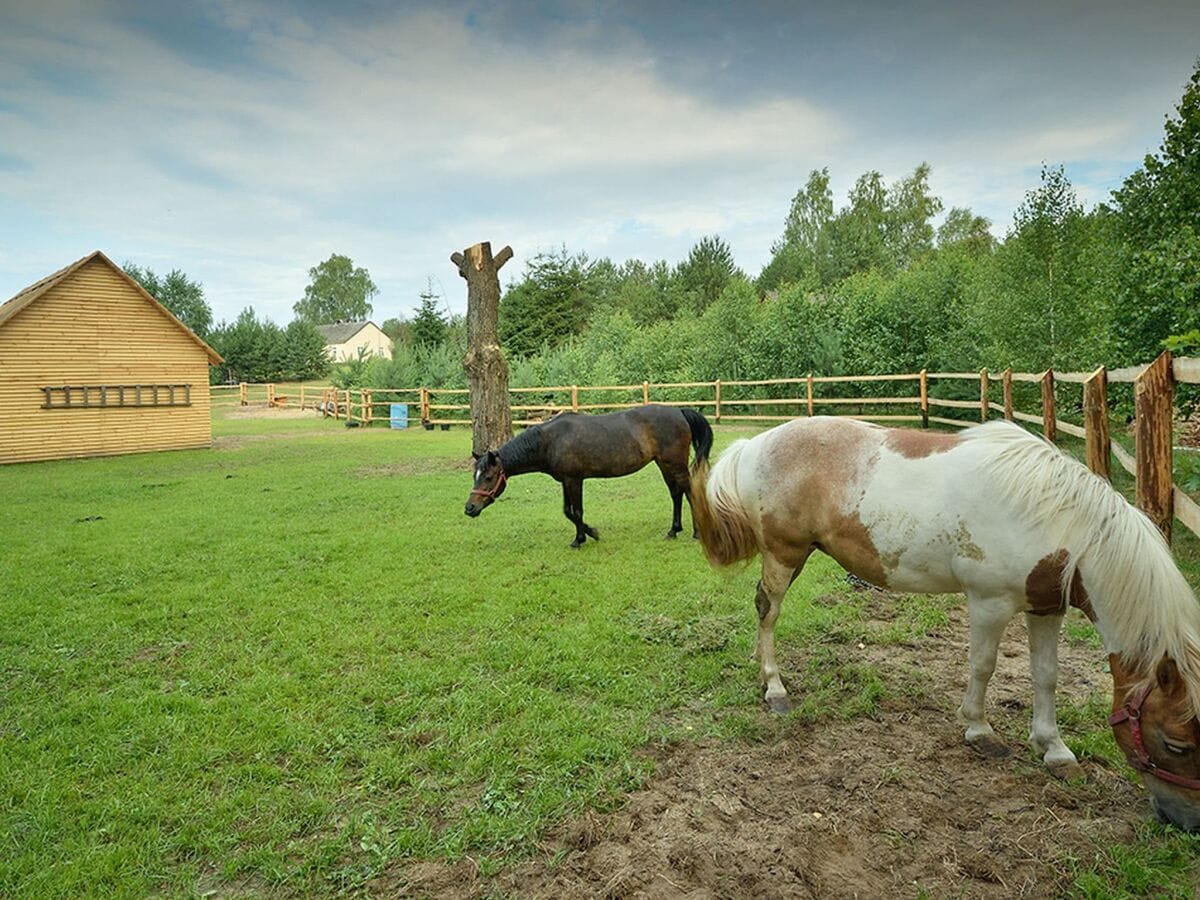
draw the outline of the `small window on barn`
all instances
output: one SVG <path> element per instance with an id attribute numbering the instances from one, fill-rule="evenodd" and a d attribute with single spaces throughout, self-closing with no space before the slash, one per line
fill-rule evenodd
<path id="1" fill-rule="evenodd" d="M 43 386 L 43 409 L 77 409 L 191 406 L 191 384 L 93 384 L 82 385 Z"/>

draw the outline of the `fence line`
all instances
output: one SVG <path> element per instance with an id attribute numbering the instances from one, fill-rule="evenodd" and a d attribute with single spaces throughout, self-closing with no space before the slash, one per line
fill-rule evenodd
<path id="1" fill-rule="evenodd" d="M 602 385 L 565 385 L 509 388 L 525 401 L 511 404 L 514 425 L 534 425 L 562 411 L 612 411 L 653 403 L 698 408 L 717 422 L 771 424 L 826 411 L 872 421 L 931 423 L 960 428 L 999 417 L 1040 426 L 1045 437 L 1053 443 L 1060 432 L 1085 440 L 1088 468 L 1110 479 L 1112 457 L 1135 478 L 1137 502 L 1170 541 L 1173 517 L 1200 536 L 1200 506 L 1172 483 L 1172 437 L 1175 383 L 1200 384 L 1200 358 L 1174 358 L 1166 351 L 1152 363 L 1112 370 L 1101 367 L 1092 372 L 987 372 L 926 372 L 743 380 Z M 254 385 L 213 385 L 213 405 L 248 404 L 261 400 L 271 407 L 316 408 L 326 415 L 366 425 L 389 421 L 393 404 L 416 407 L 414 419 L 427 429 L 471 424 L 469 402 L 456 402 L 470 391 L 462 388 L 336 388 L 326 385 L 287 385 L 285 395 L 276 384 Z M 1131 456 L 1109 433 L 1108 383 L 1132 384 L 1136 413 L 1136 453 Z M 897 396 L 824 396 L 817 386 L 912 382 L 916 389 Z M 1060 418 L 1055 392 L 1067 385 L 1081 385 L 1082 426 Z M 1015 408 L 1013 383 L 1039 386 L 1040 410 L 1036 413 Z M 961 386 L 962 382 L 974 383 L 975 399 L 930 396 L 931 383 Z M 746 388 L 782 390 L 794 386 L 796 396 L 742 396 Z M 930 408 L 977 411 L 972 421 L 930 414 Z M 896 407 L 913 412 L 874 411 L 875 407 Z M 540 402 L 529 402 L 527 395 L 540 395 Z"/>

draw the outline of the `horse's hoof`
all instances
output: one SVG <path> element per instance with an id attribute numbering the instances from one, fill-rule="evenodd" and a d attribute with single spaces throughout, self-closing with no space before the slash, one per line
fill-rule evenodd
<path id="1" fill-rule="evenodd" d="M 673 540 L 677 537 L 677 532 L 673 531 L 668 531 L 665 536 L 665 539 L 669 540 Z"/>
<path id="2" fill-rule="evenodd" d="M 587 528 L 587 535 L 593 539 L 598 541 L 600 539 L 598 531 L 592 528 Z"/>
<path id="3" fill-rule="evenodd" d="M 692 537 L 693 540 L 699 540 L 699 533 L 694 531 Z"/>
<path id="4" fill-rule="evenodd" d="M 581 538 L 571 542 L 569 546 L 572 550 L 577 550 L 581 547 L 584 542 Z"/>
<path id="5" fill-rule="evenodd" d="M 1059 780 L 1068 781 L 1076 781 L 1086 779 L 1085 769 L 1077 762 L 1070 762 L 1068 763 L 1050 765 L 1048 769 L 1051 775 Z"/>
<path id="6" fill-rule="evenodd" d="M 767 705 L 771 712 L 778 714 L 785 714 L 791 712 L 793 707 L 789 697 L 784 695 L 766 698 Z"/>
<path id="7" fill-rule="evenodd" d="M 1008 756 L 1010 751 L 1007 745 L 993 734 L 983 734 L 966 740 L 971 749 L 982 756 L 990 758 L 1000 758 Z"/>

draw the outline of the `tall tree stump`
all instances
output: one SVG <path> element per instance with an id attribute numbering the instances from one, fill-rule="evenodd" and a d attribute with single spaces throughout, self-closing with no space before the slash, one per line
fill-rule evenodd
<path id="1" fill-rule="evenodd" d="M 512 437 L 508 368 L 500 349 L 497 330 L 498 310 L 501 295 L 498 271 L 513 255 L 512 247 L 506 246 L 493 258 L 490 242 L 483 242 L 451 255 L 451 260 L 467 283 L 468 293 L 467 329 L 468 333 L 468 349 L 463 363 L 469 377 L 472 424 L 472 450 L 476 457 L 496 448 Z"/>

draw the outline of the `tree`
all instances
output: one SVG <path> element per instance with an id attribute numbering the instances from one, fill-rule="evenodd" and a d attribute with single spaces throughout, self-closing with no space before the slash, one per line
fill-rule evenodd
<path id="1" fill-rule="evenodd" d="M 793 245 L 815 255 L 821 235 L 833 217 L 834 208 L 828 168 L 811 171 L 805 187 L 794 196 L 785 222 L 782 243 Z"/>
<path id="2" fill-rule="evenodd" d="M 1042 315 L 1034 319 L 1045 327 L 1048 354 L 1044 365 L 1051 366 L 1058 364 L 1057 352 L 1060 312 L 1065 299 L 1056 288 L 1064 278 L 1063 270 L 1077 251 L 1084 211 L 1062 166 L 1050 167 L 1043 165 L 1041 172 L 1041 186 L 1028 192 L 1014 215 L 1014 222 L 1009 244 L 1017 246 L 1013 261 L 1019 265 L 1022 258 L 1035 265 L 1039 273 L 1026 281 L 1031 294 L 1042 306 Z"/>
<path id="3" fill-rule="evenodd" d="M 818 267 L 818 272 L 823 284 L 830 285 L 856 273 L 877 270 L 888 272 L 894 271 L 888 251 L 885 233 L 888 217 L 886 186 L 880 173 L 873 170 L 860 176 L 848 195 L 849 205 L 838 212 L 828 225 L 830 250 L 828 261 Z"/>
<path id="4" fill-rule="evenodd" d="M 1164 139 L 1157 154 L 1147 154 L 1142 167 L 1129 176 L 1113 197 L 1118 231 L 1122 240 L 1123 260 L 1117 320 L 1124 362 L 1146 361 L 1157 354 L 1168 337 L 1200 328 L 1200 62 L 1198 58 L 1173 118 L 1166 118 Z"/>
<path id="5" fill-rule="evenodd" d="M 963 307 L 955 317 L 963 323 L 953 341 L 965 361 L 975 356 L 975 365 L 1008 366 L 1033 372 L 1049 368 L 1081 369 L 1112 363 L 1113 317 L 1112 307 L 1119 255 L 1112 234 L 1111 215 L 1100 209 L 1086 214 L 1061 166 L 1043 166 L 1040 185 L 1027 192 L 1015 215 L 1005 240 L 992 255 L 942 254 L 972 263 Z"/>
<path id="6" fill-rule="evenodd" d="M 410 325 L 413 343 L 418 346 L 439 345 L 445 341 L 448 330 L 448 320 L 441 312 L 438 306 L 439 296 L 433 293 L 430 281 L 425 291 L 419 295 L 421 303 Z"/>
<path id="7" fill-rule="evenodd" d="M 312 323 L 296 318 L 282 332 L 281 362 L 282 377 L 287 380 L 301 380 L 320 377 L 328 371 L 330 363 L 327 352 L 325 339 Z"/>
<path id="8" fill-rule="evenodd" d="M 311 323 L 296 319 L 285 330 L 269 320 L 258 318 L 251 306 L 242 311 L 233 323 L 222 322 L 211 334 L 211 345 L 226 359 L 217 374 L 222 381 L 266 382 L 321 377 L 329 368 L 323 338 Z"/>
<path id="9" fill-rule="evenodd" d="M 207 338 L 212 327 L 212 311 L 205 299 L 202 286 L 191 280 L 180 269 L 174 269 L 162 279 L 148 268 L 143 269 L 130 262 L 124 262 L 122 269 L 191 330 L 202 338 Z"/>
<path id="10" fill-rule="evenodd" d="M 366 269 L 355 266 L 350 258 L 334 253 L 330 258 L 309 270 L 310 284 L 306 287 L 304 299 L 294 305 L 293 310 L 297 317 L 314 324 L 320 324 L 341 321 L 361 321 L 369 318 L 373 308 L 370 300 L 379 292 Z"/>
<path id="11" fill-rule="evenodd" d="M 936 240 L 938 248 L 956 247 L 980 253 L 993 251 L 997 242 L 990 232 L 991 223 L 987 218 L 976 215 L 966 208 L 954 207 L 949 210 L 944 221 L 937 231 Z"/>
<path id="12" fill-rule="evenodd" d="M 592 267 L 586 254 L 573 255 L 563 246 L 559 251 L 538 253 L 527 262 L 522 281 L 510 286 L 501 299 L 499 317 L 499 334 L 503 346 L 513 354 L 519 356 L 535 353 L 544 345 L 553 348 L 569 337 L 582 331 L 590 316 L 596 301 L 597 287 L 591 279 Z"/>
<path id="13" fill-rule="evenodd" d="M 931 167 L 923 161 L 910 176 L 892 185 L 887 192 L 886 211 L 884 230 L 885 241 L 892 265 L 898 270 L 903 270 L 933 249 L 934 229 L 931 220 L 943 210 L 942 201 L 930 193 L 928 182 Z"/>
<path id="14" fill-rule="evenodd" d="M 684 294 L 686 301 L 694 312 L 700 313 L 717 300 L 734 277 L 745 278 L 734 263 L 730 247 L 721 237 L 713 235 L 702 238 L 691 250 L 687 258 L 677 266 L 674 276 Z"/>
<path id="15" fill-rule="evenodd" d="M 784 284 L 808 282 L 827 287 L 859 272 L 880 271 L 888 275 L 904 269 L 933 250 L 935 233 L 931 220 L 943 210 L 942 201 L 929 191 L 930 166 L 923 162 L 907 177 L 888 186 L 879 172 L 871 171 L 859 177 L 848 195 L 848 205 L 835 213 L 827 169 L 813 170 L 805 187 L 793 199 L 781 240 L 772 247 L 772 258 L 758 278 L 758 288 L 765 292 Z"/>
<path id="16" fill-rule="evenodd" d="M 829 224 L 833 218 L 834 208 L 828 169 L 811 170 L 806 186 L 793 197 L 788 215 L 785 219 L 783 236 L 772 248 L 772 258 L 760 274 L 757 283 L 759 290 L 765 292 L 786 284 L 798 283 L 812 278 L 818 271 L 819 261 L 828 257 Z"/>
<path id="17" fill-rule="evenodd" d="M 379 328 L 392 340 L 394 345 L 407 345 L 412 343 L 412 333 L 411 324 L 401 317 L 386 318 Z"/>

